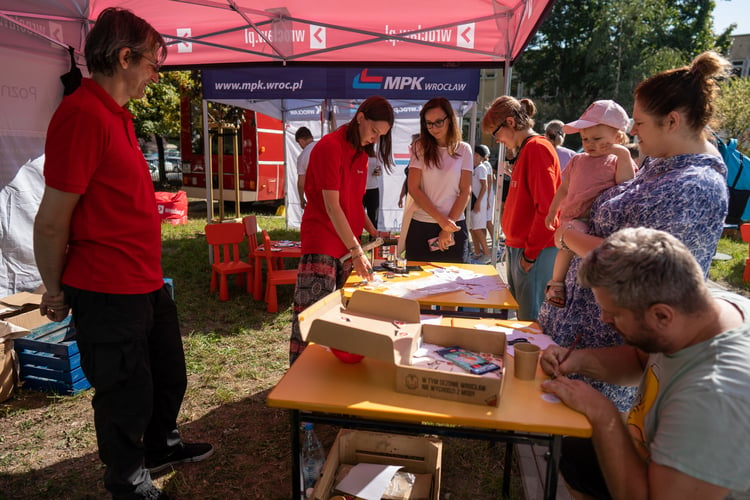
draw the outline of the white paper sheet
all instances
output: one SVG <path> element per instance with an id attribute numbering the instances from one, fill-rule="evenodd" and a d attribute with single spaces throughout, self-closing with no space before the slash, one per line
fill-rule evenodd
<path id="1" fill-rule="evenodd" d="M 535 328 L 513 329 L 496 325 L 487 325 L 479 324 L 474 327 L 480 330 L 484 330 L 502 332 L 506 334 L 506 340 L 509 342 L 516 339 L 524 338 L 532 344 L 539 346 L 542 351 L 552 345 L 558 345 L 549 336 L 544 334 L 539 330 Z M 506 350 L 510 356 L 514 356 L 514 351 L 513 345 L 508 344 Z"/>
<path id="2" fill-rule="evenodd" d="M 346 476 L 336 487 L 337 490 L 357 497 L 366 500 L 380 500 L 388 487 L 392 478 L 403 466 L 362 463 L 353 466 Z"/>

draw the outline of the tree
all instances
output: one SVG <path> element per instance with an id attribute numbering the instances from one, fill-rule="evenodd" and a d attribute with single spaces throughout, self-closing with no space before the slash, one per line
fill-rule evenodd
<path id="1" fill-rule="evenodd" d="M 738 139 L 738 148 L 746 154 L 750 154 L 750 78 L 733 77 L 721 84 L 722 91 L 718 101 L 717 109 L 720 121 L 720 130 L 729 138 L 734 137 Z"/>
<path id="2" fill-rule="evenodd" d="M 687 64 L 700 52 L 715 48 L 727 53 L 730 29 L 718 37 L 713 35 L 711 15 L 715 5 L 714 0 L 645 0 L 638 2 L 627 0 L 558 0 L 530 46 L 515 66 L 519 80 L 532 91 L 530 95 L 538 106 L 540 119 L 546 120 L 556 118 L 568 121 L 575 119 L 592 102 L 599 99 L 614 99 L 628 110 L 632 109 L 632 93 L 638 82 L 658 71 Z"/>
<path id="3" fill-rule="evenodd" d="M 166 184 L 166 176 L 164 146 L 164 138 L 179 136 L 180 132 L 180 100 L 181 92 L 185 89 L 192 89 L 194 85 L 190 72 L 185 71 L 160 72 L 160 78 L 158 83 L 147 85 L 145 93 L 145 98 L 138 100 L 131 100 L 128 104 L 128 108 L 134 116 L 134 123 L 136 134 L 139 138 L 149 140 L 153 137 L 157 145 L 159 177 L 163 186 Z"/>

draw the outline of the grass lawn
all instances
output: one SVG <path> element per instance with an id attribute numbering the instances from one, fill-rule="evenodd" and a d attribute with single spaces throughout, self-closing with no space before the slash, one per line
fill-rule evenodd
<path id="1" fill-rule="evenodd" d="M 289 499 L 290 484 L 289 414 L 265 406 L 265 396 L 287 370 L 292 286 L 279 287 L 279 314 L 267 314 L 264 303 L 255 301 L 230 281 L 230 301 L 220 302 L 216 294 L 209 294 L 208 248 L 202 231 L 205 224 L 205 203 L 191 204 L 190 223 L 179 226 L 163 225 L 163 266 L 165 276 L 173 279 L 182 328 L 190 382 L 179 420 L 184 438 L 189 441 L 204 440 L 214 443 L 217 452 L 208 462 L 183 465 L 155 481 L 177 499 Z M 97 455 L 91 405 L 92 390 L 73 396 L 59 396 L 22 389 L 0 406 L 0 499 L 96 499 L 108 497 L 102 483 L 103 467 Z M 445 439 L 441 498 L 483 500 L 500 496 L 504 447 L 469 440 Z M 710 279 L 747 295 L 750 287 L 741 280 L 749 246 L 730 232 L 720 241 L 719 252 L 732 256 L 730 260 L 714 262 Z M 272 239 L 298 239 L 298 232 L 285 230 L 285 218 L 257 212 L 259 225 L 270 232 Z M 332 444 L 337 429 L 318 425 L 315 429 L 326 447 Z M 513 476 L 511 499 L 524 499 L 516 464 Z"/>
<path id="2" fill-rule="evenodd" d="M 189 383 L 180 418 L 181 433 L 187 441 L 209 441 L 216 446 L 216 454 L 207 462 L 183 465 L 155 481 L 177 499 L 288 499 L 290 494 L 290 453 L 288 412 L 265 407 L 265 396 L 287 370 L 293 286 L 279 286 L 279 314 L 267 314 L 264 303 L 255 301 L 230 281 L 230 301 L 222 302 L 209 289 L 208 248 L 202 231 L 206 220 L 204 203 L 191 203 L 189 224 L 177 226 L 163 225 L 163 275 L 173 279 L 185 346 Z M 108 497 L 102 483 L 103 467 L 97 455 L 90 390 L 74 396 L 59 396 L 22 389 L 0 407 L 0 499 L 96 499 Z M 442 498 L 479 500 L 497 498 L 501 490 L 504 446 L 491 447 L 480 441 L 444 439 Z M 284 217 L 257 212 L 259 225 L 275 239 L 299 239 L 298 231 L 286 231 Z M 315 429 L 325 446 L 331 446 L 337 429 L 320 425 Z M 513 476 L 511 499 L 524 499 L 516 464 Z"/>

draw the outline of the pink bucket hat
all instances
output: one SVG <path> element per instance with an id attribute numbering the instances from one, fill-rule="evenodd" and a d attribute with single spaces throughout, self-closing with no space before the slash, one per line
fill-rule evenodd
<path id="1" fill-rule="evenodd" d="M 599 100 L 591 104 L 578 120 L 565 124 L 563 128 L 565 133 L 576 133 L 583 129 L 597 125 L 606 125 L 622 131 L 626 131 L 629 124 L 629 119 L 625 110 L 618 104 L 611 100 Z"/>

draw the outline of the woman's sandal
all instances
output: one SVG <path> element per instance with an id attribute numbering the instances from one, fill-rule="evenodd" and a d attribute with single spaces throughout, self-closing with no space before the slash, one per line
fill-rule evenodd
<path id="1" fill-rule="evenodd" d="M 564 308 L 566 299 L 565 288 L 565 284 L 562 282 L 550 280 L 547 284 L 545 291 L 545 301 L 554 306 L 560 308 Z"/>

